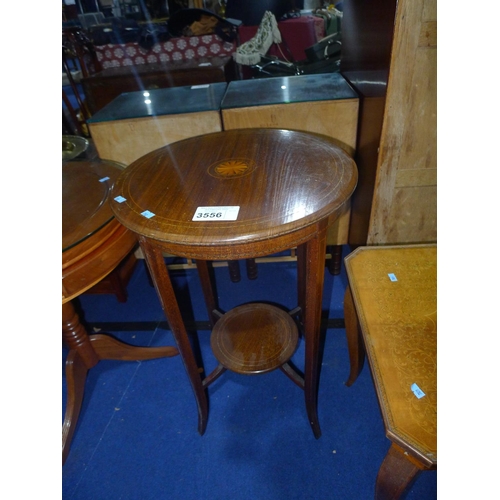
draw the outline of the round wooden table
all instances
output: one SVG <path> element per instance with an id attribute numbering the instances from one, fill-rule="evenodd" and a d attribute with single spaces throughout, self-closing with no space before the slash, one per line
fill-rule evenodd
<path id="1" fill-rule="evenodd" d="M 311 133 L 274 129 L 240 129 L 209 134 L 176 142 L 141 157 L 124 170 L 113 187 L 111 206 L 117 219 L 137 235 L 158 294 L 193 388 L 198 408 L 198 430 L 202 435 L 207 427 L 208 411 L 206 388 L 227 368 L 243 373 L 257 373 L 279 368 L 304 390 L 308 416 L 315 437 L 321 436 L 317 412 L 317 400 L 321 311 L 325 264 L 326 230 L 337 218 L 358 182 L 355 162 L 328 137 Z M 247 352 L 227 353 L 215 370 L 205 377 L 194 356 L 165 263 L 163 252 L 196 260 L 208 313 L 222 352 L 231 344 L 245 350 L 243 337 L 235 338 L 236 314 L 248 314 L 248 310 L 228 311 L 230 330 L 216 327 L 217 320 L 225 317 L 219 310 L 211 279 L 209 261 L 247 259 L 271 254 L 297 247 L 298 265 L 298 307 L 289 314 L 298 317 L 304 331 L 305 345 L 305 368 L 303 374 L 295 371 L 287 362 L 295 335 L 292 327 L 274 310 L 256 307 L 252 313 L 262 320 L 255 320 L 266 346 L 259 350 L 259 342 L 248 342 Z M 283 337 L 284 346 L 271 345 L 274 326 L 265 327 L 265 318 L 279 318 L 289 331 Z M 268 353 L 276 359 L 271 366 L 261 360 L 254 369 L 245 360 L 256 358 L 257 350 Z M 246 322 L 239 321 L 243 329 Z"/>
<path id="2" fill-rule="evenodd" d="M 115 162 L 98 160 L 82 161 L 75 160 L 63 163 L 62 168 L 62 229 L 62 337 L 69 349 L 66 365 L 67 402 L 62 432 L 62 458 L 64 463 L 68 455 L 72 438 L 82 403 L 87 372 L 102 359 L 135 360 L 151 359 L 179 354 L 175 347 L 150 348 L 138 347 L 125 344 L 107 335 L 89 335 L 81 323 L 71 301 L 79 295 L 92 287 L 115 269 L 126 256 L 132 251 L 137 242 L 135 235 L 120 224 L 113 216 L 109 203 L 109 195 L 113 183 L 122 171 L 123 167 Z"/>

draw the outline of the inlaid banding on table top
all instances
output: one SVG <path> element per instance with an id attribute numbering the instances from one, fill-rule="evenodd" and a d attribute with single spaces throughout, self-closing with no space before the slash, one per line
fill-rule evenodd
<path id="1" fill-rule="evenodd" d="M 147 154 L 131 164 L 118 179 L 113 189 L 112 197 L 123 196 L 127 201 L 123 203 L 112 203 L 112 208 L 118 220 L 134 231 L 145 236 L 174 244 L 225 244 L 232 245 L 247 241 L 255 241 L 293 232 L 319 221 L 341 209 L 342 204 L 354 191 L 357 181 L 357 170 L 353 160 L 328 137 L 317 134 L 277 129 L 239 129 L 204 135 L 176 142 Z M 240 206 L 237 221 L 192 221 L 193 216 L 199 207 Z M 141 214 L 147 210 L 156 215 L 146 220 Z"/>

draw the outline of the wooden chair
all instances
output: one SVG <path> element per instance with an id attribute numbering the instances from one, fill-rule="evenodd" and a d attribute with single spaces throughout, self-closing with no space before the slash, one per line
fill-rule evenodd
<path id="1" fill-rule="evenodd" d="M 92 44 L 83 30 L 77 27 L 71 27 L 69 28 L 64 28 L 62 34 L 62 59 L 63 69 L 66 75 L 69 85 L 76 100 L 76 108 L 71 101 L 70 97 L 66 91 L 62 90 L 63 110 L 63 133 L 79 135 L 86 137 L 91 137 L 86 122 L 90 118 L 91 114 L 83 96 L 78 88 L 76 75 L 81 75 L 81 77 L 88 77 L 101 69 L 101 68 Z"/>

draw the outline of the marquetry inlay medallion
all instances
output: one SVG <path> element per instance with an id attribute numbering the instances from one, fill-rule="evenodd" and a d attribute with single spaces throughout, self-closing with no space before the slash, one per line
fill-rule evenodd
<path id="1" fill-rule="evenodd" d="M 238 158 L 236 159 L 232 159 L 219 161 L 209 166 L 208 172 L 211 176 L 219 178 L 233 178 L 245 176 L 252 172 L 255 168 L 255 163 L 251 160 Z"/>

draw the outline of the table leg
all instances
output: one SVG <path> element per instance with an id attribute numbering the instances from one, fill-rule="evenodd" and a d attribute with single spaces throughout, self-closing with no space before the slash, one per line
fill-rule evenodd
<path id="1" fill-rule="evenodd" d="M 241 278 L 240 265 L 238 260 L 229 260 L 227 261 L 230 279 L 233 283 L 241 282 Z"/>
<path id="2" fill-rule="evenodd" d="M 254 280 L 257 279 L 258 275 L 258 267 L 256 262 L 254 258 L 247 258 L 246 261 L 247 278 L 250 280 Z"/>
<path id="3" fill-rule="evenodd" d="M 132 346 L 102 334 L 90 336 L 81 323 L 72 303 L 68 301 L 62 305 L 62 334 L 63 340 L 70 350 L 66 362 L 67 402 L 62 431 L 62 459 L 64 463 L 69 453 L 71 443 L 83 400 L 86 377 L 89 370 L 101 360 L 108 359 L 136 361 L 174 356 L 178 354 L 177 349 L 169 346 L 152 348 Z"/>
<path id="4" fill-rule="evenodd" d="M 62 305 L 62 332 L 63 340 L 70 350 L 66 363 L 67 402 L 64 421 L 62 429 L 62 457 L 63 465 L 68 455 L 71 442 L 79 415 L 83 399 L 85 382 L 88 370 L 97 364 L 99 359 L 91 345 L 89 337 L 83 326 L 80 322 L 77 314 L 71 302 L 67 302 Z"/>
<path id="5" fill-rule="evenodd" d="M 341 270 L 342 258 L 342 245 L 331 245 L 328 249 L 331 256 L 328 267 L 330 274 L 335 275 L 339 275 Z"/>
<path id="6" fill-rule="evenodd" d="M 73 436 L 83 400 L 85 383 L 88 369 L 84 362 L 76 350 L 69 352 L 66 362 L 67 401 L 64 420 L 62 428 L 62 460 L 63 466 L 68 456 Z"/>
<path id="7" fill-rule="evenodd" d="M 196 259 L 196 263 L 197 269 L 200 280 L 205 303 L 210 323 L 212 328 L 215 324 L 222 314 L 218 309 L 218 303 L 214 289 L 213 283 L 212 268 L 208 261 Z"/>
<path id="8" fill-rule="evenodd" d="M 298 287 L 299 304 L 301 308 L 305 339 L 305 356 L 304 387 L 306 407 L 311 427 L 316 438 L 321 437 L 321 431 L 317 414 L 317 398 L 320 366 L 319 362 L 322 306 L 322 296 L 324 280 L 325 262 L 324 258 L 326 247 L 326 228 L 318 232 L 317 236 L 298 247 Z"/>
<path id="9" fill-rule="evenodd" d="M 139 240 L 155 287 L 178 348 L 189 379 L 194 392 L 198 410 L 198 431 L 202 436 L 206 429 L 208 418 L 208 404 L 207 395 L 203 386 L 200 372 L 203 373 L 203 368 L 198 368 L 192 348 L 183 320 L 163 256 L 162 251 L 152 245 L 148 240 L 141 236 Z"/>
<path id="10" fill-rule="evenodd" d="M 409 455 L 400 447 L 393 443 L 390 448 L 378 472 L 375 489 L 375 500 L 397 500 L 403 495 L 425 467 L 415 459 Z"/>
<path id="11" fill-rule="evenodd" d="M 348 347 L 350 363 L 350 372 L 349 377 L 345 384 L 348 386 L 352 385 L 360 374 L 364 364 L 365 356 L 365 351 L 358 319 L 353 300 L 351 291 L 349 286 L 347 286 L 344 298 L 344 315 L 346 335 Z"/>

